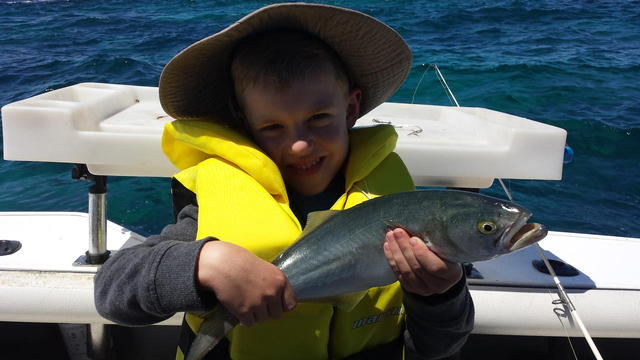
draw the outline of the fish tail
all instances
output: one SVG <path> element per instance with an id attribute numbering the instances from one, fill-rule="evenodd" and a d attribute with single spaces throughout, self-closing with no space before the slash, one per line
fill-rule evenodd
<path id="1" fill-rule="evenodd" d="M 224 306 L 218 305 L 210 312 L 206 316 L 195 339 L 192 344 L 186 357 L 186 360 L 200 360 L 216 346 L 239 321 L 232 315 L 228 311 Z"/>

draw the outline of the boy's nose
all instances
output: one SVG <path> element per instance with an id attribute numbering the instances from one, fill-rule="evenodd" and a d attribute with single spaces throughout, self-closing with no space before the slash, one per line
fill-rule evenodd
<path id="1" fill-rule="evenodd" d="M 297 155 L 304 155 L 311 152 L 313 144 L 312 143 L 310 134 L 307 129 L 301 126 L 295 128 L 291 135 L 291 146 L 290 148 L 291 152 Z"/>
<path id="2" fill-rule="evenodd" d="M 292 153 L 297 154 L 303 154 L 311 151 L 311 143 L 309 139 L 297 139 L 292 143 L 291 148 Z"/>

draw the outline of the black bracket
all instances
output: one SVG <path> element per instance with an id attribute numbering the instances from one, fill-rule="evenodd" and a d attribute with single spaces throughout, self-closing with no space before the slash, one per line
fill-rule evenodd
<path id="1" fill-rule="evenodd" d="M 71 175 L 72 179 L 79 180 L 89 181 L 93 181 L 95 183 L 89 187 L 89 193 L 96 194 L 103 194 L 107 192 L 107 177 L 100 175 L 95 175 L 90 172 L 85 164 L 74 164 L 72 168 Z"/>

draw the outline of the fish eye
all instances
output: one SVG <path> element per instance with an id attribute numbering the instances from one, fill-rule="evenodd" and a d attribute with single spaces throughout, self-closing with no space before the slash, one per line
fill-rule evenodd
<path id="1" fill-rule="evenodd" d="M 488 221 L 481 221 L 477 223 L 477 228 L 482 234 L 489 235 L 495 233 L 497 230 L 497 226 L 494 222 Z"/>

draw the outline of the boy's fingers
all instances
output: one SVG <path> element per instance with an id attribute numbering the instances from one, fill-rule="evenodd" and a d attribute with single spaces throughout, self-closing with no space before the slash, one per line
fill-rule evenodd
<path id="1" fill-rule="evenodd" d="M 389 265 L 394 273 L 397 272 L 397 265 L 394 258 L 393 257 L 390 248 L 390 246 L 386 241 L 383 245 L 384 254 L 387 259 Z"/>
<path id="2" fill-rule="evenodd" d="M 282 302 L 283 312 L 289 311 L 293 310 L 296 306 L 297 304 L 297 300 L 294 292 L 293 289 L 287 279 L 287 283 L 283 292 L 282 298 Z"/>
<path id="3" fill-rule="evenodd" d="M 237 319 L 238 319 L 239 323 L 244 326 L 248 326 L 247 323 L 251 321 L 247 318 L 247 313 L 241 313 L 236 311 L 231 307 L 224 305 L 231 314 Z"/>
<path id="4" fill-rule="evenodd" d="M 386 241 L 384 245 L 384 251 L 390 266 L 402 284 L 403 288 L 407 291 L 425 296 L 445 292 L 452 284 L 452 276 L 455 271 L 451 266 L 457 264 L 445 262 L 429 249 L 420 239 L 412 238 L 402 229 L 396 229 L 386 234 Z"/>
<path id="5" fill-rule="evenodd" d="M 401 271 L 402 271 L 400 262 L 403 260 L 402 252 L 398 246 L 397 242 L 395 239 L 394 233 L 391 231 L 387 233 L 384 246 L 385 254 L 388 254 L 387 258 L 389 263 L 396 275 L 400 275 Z"/>
<path id="6" fill-rule="evenodd" d="M 385 242 L 384 246 L 385 254 L 386 255 L 390 266 L 395 273 L 399 275 L 400 271 L 399 264 L 399 260 L 403 257 L 400 249 L 399 248 L 394 236 L 393 231 L 389 231 L 385 237 Z"/>
<path id="7" fill-rule="evenodd" d="M 255 323 L 258 323 L 267 320 L 269 317 L 268 307 L 267 304 L 262 304 L 262 305 L 256 308 L 253 312 L 253 317 L 255 321 Z"/>
<path id="8" fill-rule="evenodd" d="M 418 262 L 420 267 L 425 270 L 425 272 L 432 276 L 436 276 L 446 273 L 449 267 L 452 263 L 447 262 L 441 258 L 430 249 L 424 244 L 419 244 L 414 244 L 414 249 L 415 257 Z"/>
<path id="9" fill-rule="evenodd" d="M 253 315 L 252 313 L 248 313 L 241 316 L 240 315 L 236 316 L 241 324 L 246 327 L 250 327 L 255 324 L 255 320 Z"/>
<path id="10" fill-rule="evenodd" d="M 418 243 L 422 243 L 422 241 L 416 238 L 410 237 L 404 231 L 400 232 L 394 232 L 400 248 L 407 263 L 411 272 L 417 277 L 424 280 L 427 274 L 425 272 L 422 263 L 417 259 L 415 250 L 419 247 Z"/>
<path id="11" fill-rule="evenodd" d="M 456 283 L 462 276 L 462 269 L 460 264 L 444 260 L 438 256 L 426 246 L 416 246 L 415 252 L 417 259 L 425 269 L 424 274 L 429 278 L 424 278 L 434 293 L 443 293 Z"/>
<path id="12" fill-rule="evenodd" d="M 429 249 L 423 241 L 414 237 L 410 237 L 403 229 L 395 229 L 392 233 L 393 241 L 387 241 L 389 245 L 389 250 L 394 250 L 396 244 L 399 251 L 395 253 L 397 263 L 398 263 L 396 272 L 405 290 L 411 292 L 426 296 L 438 293 L 442 293 L 449 289 L 453 284 L 459 280 L 460 275 L 460 268 L 458 264 L 448 262 L 442 259 Z"/>
<path id="13" fill-rule="evenodd" d="M 402 237 L 404 232 L 404 236 L 406 236 L 405 230 L 397 229 L 393 231 L 392 240 L 387 241 L 389 248 L 396 263 L 396 267 L 395 271 L 401 281 L 415 281 L 415 274 L 413 274 L 410 266 L 400 246 L 400 241 L 397 240 Z"/>
<path id="14" fill-rule="evenodd" d="M 390 230 L 385 236 L 385 243 L 383 244 L 383 248 L 385 256 L 387 259 L 389 264 L 393 271 L 397 274 L 398 272 L 397 263 L 393 255 L 391 248 L 390 242 L 393 241 L 393 234 Z"/>
<path id="15" fill-rule="evenodd" d="M 280 295 L 279 297 L 273 299 L 267 303 L 267 307 L 268 317 L 273 318 L 277 318 L 281 317 L 285 309 L 284 309 L 286 305 L 283 304 L 283 299 Z"/>
<path id="16" fill-rule="evenodd" d="M 394 235 L 407 265 L 405 272 L 410 273 L 417 278 L 421 278 L 424 276 L 423 272 L 424 272 L 421 264 L 416 258 L 414 250 L 416 246 L 416 239 L 409 236 L 404 230 L 400 229 L 394 230 Z"/>

